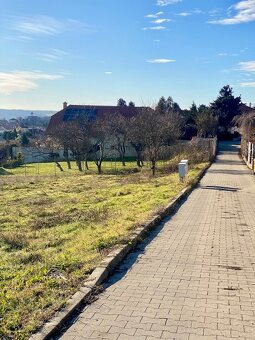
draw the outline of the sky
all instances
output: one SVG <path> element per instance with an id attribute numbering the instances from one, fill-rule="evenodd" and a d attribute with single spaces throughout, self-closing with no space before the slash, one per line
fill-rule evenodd
<path id="1" fill-rule="evenodd" d="M 236 96 L 241 94 L 243 102 L 255 104 L 255 46 L 254 42 L 255 24 L 255 0 L 68 0 L 0 0 L 0 108 L 12 109 L 45 110 L 61 110 L 64 100 L 71 104 L 98 105 L 116 105 L 118 99 L 123 98 L 128 102 L 132 100 L 138 105 L 154 105 L 161 96 L 171 96 L 183 108 L 189 108 L 193 101 L 197 104 L 208 104 L 214 100 L 223 86 L 228 84 L 232 86 Z"/>

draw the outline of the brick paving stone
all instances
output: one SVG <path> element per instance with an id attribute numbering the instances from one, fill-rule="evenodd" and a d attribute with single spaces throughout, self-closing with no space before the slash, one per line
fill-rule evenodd
<path id="1" fill-rule="evenodd" d="M 175 215 L 153 232 L 151 238 L 139 246 L 140 250 L 132 253 L 123 261 L 118 270 L 105 285 L 106 289 L 99 297 L 97 301 L 86 307 L 77 320 L 63 335 L 61 339 L 108 339 L 113 340 L 138 339 L 142 340 L 157 339 L 218 340 L 225 339 L 255 339 L 255 188 L 254 177 L 238 158 L 238 147 L 230 143 L 221 143 L 219 154 L 216 161 L 207 172 L 200 184 L 191 194 Z"/>

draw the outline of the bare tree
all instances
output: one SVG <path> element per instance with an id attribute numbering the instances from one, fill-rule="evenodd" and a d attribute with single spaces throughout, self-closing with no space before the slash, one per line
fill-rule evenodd
<path id="1" fill-rule="evenodd" d="M 61 149 L 61 145 L 54 139 L 49 136 L 46 136 L 46 137 L 38 139 L 29 144 L 31 145 L 30 146 L 35 148 L 40 156 L 50 158 L 54 161 L 56 165 L 60 170 L 61 172 L 65 171 L 59 162 L 59 152 Z"/>
<path id="2" fill-rule="evenodd" d="M 76 120 L 69 122 L 63 122 L 55 128 L 50 130 L 49 134 L 52 139 L 61 145 L 64 151 L 63 154 L 67 162 L 69 169 L 71 168 L 71 165 L 69 157 L 69 150 L 71 151 L 74 158 L 75 158 L 78 169 L 82 172 L 82 161 L 85 160 L 87 169 L 88 169 L 87 158 L 92 146 L 91 137 L 91 126 L 92 122 L 85 117 L 81 117 Z"/>
<path id="3" fill-rule="evenodd" d="M 195 117 L 195 121 L 197 129 L 197 133 L 198 137 L 206 138 L 209 137 L 214 137 L 217 133 L 217 129 L 218 121 L 217 117 L 213 115 L 212 111 L 207 106 L 203 105 L 201 105 L 198 110 Z"/>
<path id="4" fill-rule="evenodd" d="M 130 134 L 131 135 L 130 144 L 134 149 L 136 153 L 136 162 L 138 167 L 142 167 L 144 165 L 143 160 L 143 155 L 144 147 L 140 141 L 138 141 L 142 139 L 138 137 L 138 135 L 135 136 L 136 132 L 136 129 L 135 131 L 131 131 Z M 132 140 L 136 140 L 136 142 L 134 141 Z M 133 138 L 132 136 L 133 134 Z"/>
<path id="5" fill-rule="evenodd" d="M 239 128 L 239 130 L 244 139 L 248 141 L 255 141 L 255 113 L 253 110 L 252 112 L 244 114 L 235 118 L 234 118 L 233 122 L 237 124 Z"/>
<path id="6" fill-rule="evenodd" d="M 116 150 L 118 153 L 121 160 L 123 166 L 125 166 L 125 161 L 126 147 L 128 139 L 129 130 L 130 124 L 130 119 L 126 117 L 125 117 L 119 113 L 116 113 L 116 114 L 109 116 L 107 120 L 105 120 L 107 125 L 109 137 L 110 141 L 111 139 L 112 148 Z"/>
<path id="7" fill-rule="evenodd" d="M 108 128 L 107 124 L 108 118 L 106 115 L 103 115 L 99 117 L 91 124 L 91 138 L 92 146 L 90 150 L 90 154 L 94 157 L 93 158 L 98 170 L 98 174 L 102 174 L 102 164 L 105 158 L 105 148 L 108 138 Z"/>
<path id="8" fill-rule="evenodd" d="M 68 166 L 68 169 L 71 169 L 71 163 L 69 157 L 69 147 L 70 147 L 69 143 L 70 135 L 69 126 L 68 124 L 64 122 L 53 128 L 52 127 L 49 133 L 48 132 L 48 137 L 50 138 L 61 146 L 62 149 L 63 147 L 63 155 Z"/>
<path id="9" fill-rule="evenodd" d="M 167 146 L 171 145 L 179 138 L 180 134 L 182 121 L 180 116 L 178 113 L 172 112 L 162 114 L 158 114 L 154 111 L 150 109 L 144 109 L 141 113 L 132 119 L 132 142 L 138 144 L 143 145 L 144 153 L 145 156 L 149 161 L 151 165 L 152 174 L 155 175 L 156 169 L 156 165 L 161 155 L 162 150 Z"/>

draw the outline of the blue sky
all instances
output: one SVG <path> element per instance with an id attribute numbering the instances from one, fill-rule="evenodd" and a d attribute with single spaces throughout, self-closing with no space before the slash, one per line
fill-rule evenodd
<path id="1" fill-rule="evenodd" d="M 134 101 L 138 105 L 153 105 L 162 96 L 171 96 L 184 108 L 188 108 L 193 100 L 198 104 L 207 104 L 216 98 L 221 87 L 227 84 L 233 86 L 235 95 L 241 94 L 244 102 L 255 102 L 255 46 L 254 42 L 255 24 L 255 0 L 117 0 L 0 0 L 0 40 L 1 44 L 0 63 L 0 108 L 39 109 L 59 110 L 63 101 L 73 104 L 98 104 L 115 105 L 119 97 Z"/>

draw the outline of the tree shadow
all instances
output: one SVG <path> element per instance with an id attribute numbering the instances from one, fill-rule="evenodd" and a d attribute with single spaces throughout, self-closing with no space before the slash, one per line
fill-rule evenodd
<path id="1" fill-rule="evenodd" d="M 139 258 L 143 253 L 144 255 L 146 247 L 151 243 L 151 241 L 160 233 L 164 226 L 171 218 L 171 216 L 169 216 L 164 219 L 156 228 L 148 232 L 148 234 L 147 238 L 140 243 L 137 244 L 137 245 L 117 267 L 111 275 L 106 283 L 103 284 L 104 288 L 107 288 L 113 285 L 122 279 L 135 263 L 139 262 Z"/>

